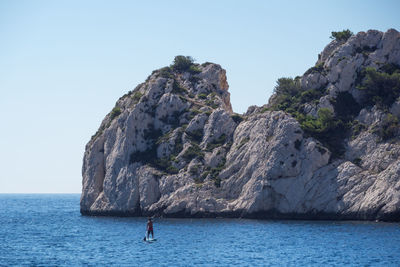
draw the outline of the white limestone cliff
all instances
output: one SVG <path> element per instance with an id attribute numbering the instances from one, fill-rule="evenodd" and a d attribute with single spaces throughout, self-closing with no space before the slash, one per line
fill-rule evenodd
<path id="1" fill-rule="evenodd" d="M 316 137 L 306 133 L 299 122 L 287 112 L 274 110 L 271 107 L 277 96 L 272 97 L 269 105 L 261 107 L 251 106 L 245 115 L 233 114 L 229 98 L 228 85 L 225 71 L 218 64 L 206 63 L 201 65 L 196 64 L 197 71 L 175 71 L 171 68 L 156 70 L 145 82 L 118 100 L 114 109 L 104 119 L 99 130 L 87 144 L 83 162 L 83 186 L 81 200 L 81 213 L 87 215 L 143 216 L 150 215 L 177 217 L 213 217 L 217 216 L 259 218 L 343 219 L 400 221 L 400 130 L 393 129 L 394 135 L 388 140 L 382 140 L 377 130 L 386 127 L 385 122 L 390 116 L 400 118 L 399 99 L 394 99 L 392 106 L 386 111 L 374 106 L 362 106 L 353 119 L 359 130 L 346 135 L 341 140 L 344 150 L 339 156 Z M 320 54 L 316 67 L 309 70 L 300 79 L 301 90 L 315 89 L 324 92 L 318 100 L 305 103 L 303 107 L 304 113 L 317 118 L 320 109 L 330 109 L 334 114 L 341 114 L 335 103 L 340 92 L 348 92 L 359 104 L 364 101 L 365 93 L 357 88 L 361 71 L 367 67 L 378 68 L 386 64 L 400 65 L 400 33 L 392 29 L 385 32 L 373 31 L 361 32 L 344 41 L 332 41 Z"/>

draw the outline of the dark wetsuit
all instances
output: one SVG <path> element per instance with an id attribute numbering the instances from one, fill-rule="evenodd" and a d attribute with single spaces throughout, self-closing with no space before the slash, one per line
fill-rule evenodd
<path id="1" fill-rule="evenodd" d="M 149 238 L 150 233 L 153 239 L 154 238 L 153 227 L 153 222 L 151 221 L 150 220 L 147 224 L 147 237 Z"/>

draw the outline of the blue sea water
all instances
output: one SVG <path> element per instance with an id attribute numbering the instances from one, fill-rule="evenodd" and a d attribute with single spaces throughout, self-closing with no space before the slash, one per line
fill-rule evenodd
<path id="1" fill-rule="evenodd" d="M 127 218 L 89 217 L 81 216 L 79 212 L 79 195 L 12 195 L 2 194 L 0 198 L 0 266 L 7 266 L 183 266 L 197 265 L 212 266 L 395 266 L 400 266 L 400 224 L 394 223 L 314 221 L 274 221 L 230 219 L 155 219 L 154 226 L 157 242 L 151 243 L 143 242 L 146 224 L 146 218 Z"/>

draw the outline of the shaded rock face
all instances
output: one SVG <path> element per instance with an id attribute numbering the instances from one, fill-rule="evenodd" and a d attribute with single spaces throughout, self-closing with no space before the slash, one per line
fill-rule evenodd
<path id="1" fill-rule="evenodd" d="M 400 221 L 400 147 L 399 130 L 394 129 L 390 138 L 383 141 L 376 129 L 384 127 L 388 117 L 400 119 L 399 99 L 394 99 L 392 106 L 385 110 L 375 106 L 362 106 L 365 96 L 357 87 L 362 69 L 369 67 L 377 69 L 384 64 L 400 65 L 400 35 L 395 29 L 385 32 L 371 31 L 361 32 L 345 41 L 332 41 L 319 56 L 317 63 L 324 71 L 308 71 L 300 78 L 301 89 L 324 88 L 324 93 L 319 100 L 304 104 L 304 110 L 308 115 L 316 117 L 320 109 L 330 109 L 335 115 L 341 112 L 334 103 L 340 92 L 348 92 L 361 106 L 354 119 L 359 127 L 342 139 L 346 151 L 339 157 L 334 156 L 328 148 L 316 138 L 306 133 L 299 122 L 287 112 L 271 110 L 268 104 L 262 107 L 252 106 L 244 115 L 234 114 L 231 107 L 225 70 L 216 64 L 208 63 L 197 65 L 198 72 L 180 72 L 162 69 L 155 71 L 145 82 L 118 100 L 114 109 L 105 117 L 98 131 L 87 144 L 83 162 L 83 186 L 81 200 L 81 213 L 87 215 L 147 216 L 152 215 L 172 217 L 213 217 L 217 216 L 259 218 L 314 219 L 343 219 Z"/>

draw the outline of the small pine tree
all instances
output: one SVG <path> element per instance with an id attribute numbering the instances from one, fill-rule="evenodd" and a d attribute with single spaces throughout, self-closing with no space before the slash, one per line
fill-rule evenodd
<path id="1" fill-rule="evenodd" d="M 179 55 L 175 57 L 172 65 L 171 66 L 174 70 L 181 71 L 187 71 L 193 64 L 195 60 L 192 57 L 188 56 Z"/>
<path id="2" fill-rule="evenodd" d="M 346 41 L 354 34 L 348 28 L 347 30 L 339 31 L 341 32 L 336 32 L 332 31 L 331 34 L 330 38 L 339 41 Z"/>

